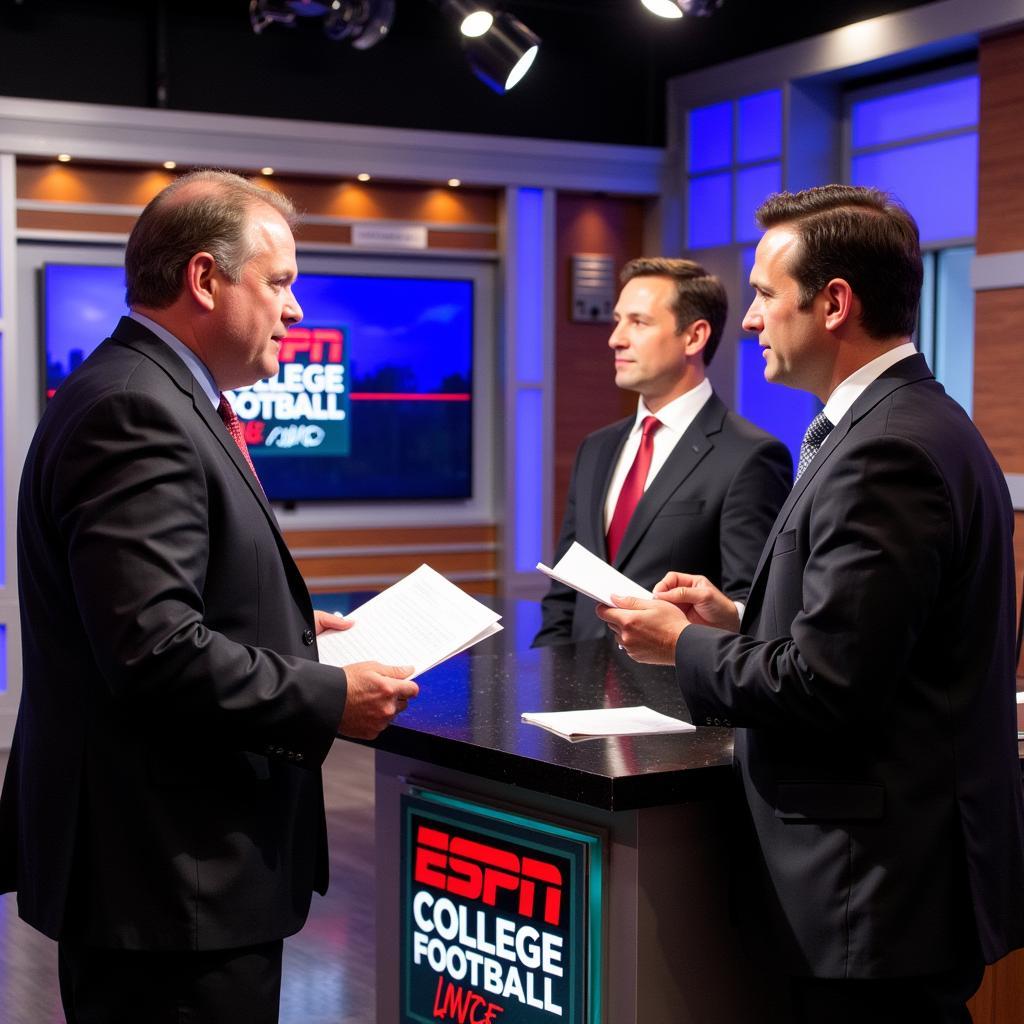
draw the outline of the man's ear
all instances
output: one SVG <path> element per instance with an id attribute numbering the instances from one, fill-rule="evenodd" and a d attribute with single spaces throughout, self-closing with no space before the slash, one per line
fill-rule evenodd
<path id="1" fill-rule="evenodd" d="M 698 319 L 689 324 L 682 334 L 684 340 L 685 352 L 688 357 L 693 357 L 704 351 L 710 336 L 711 330 L 709 321 L 705 319 Z"/>
<path id="2" fill-rule="evenodd" d="M 217 265 L 212 255 L 206 252 L 199 252 L 192 257 L 186 267 L 185 274 L 185 291 L 201 306 L 208 311 L 212 311 L 215 307 L 218 288 L 220 283 L 217 277 Z"/>
<path id="3" fill-rule="evenodd" d="M 856 297 L 849 283 L 844 279 L 836 278 L 827 283 L 820 294 L 823 298 L 825 318 L 824 323 L 825 328 L 829 330 L 835 330 L 847 323 L 853 314 Z"/>

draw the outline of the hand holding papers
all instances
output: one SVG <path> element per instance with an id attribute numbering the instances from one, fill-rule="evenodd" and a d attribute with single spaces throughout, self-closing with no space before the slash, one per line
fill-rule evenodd
<path id="1" fill-rule="evenodd" d="M 554 579 L 606 606 L 613 606 L 612 594 L 653 599 L 653 594 L 637 584 L 575 541 L 552 569 L 538 562 L 537 569 Z"/>
<path id="2" fill-rule="evenodd" d="M 464 592 L 425 564 L 346 616 L 353 629 L 321 633 L 317 639 L 320 662 L 337 667 L 364 661 L 374 661 L 394 665 L 413 665 L 415 676 L 501 630 L 500 616 Z"/>
<path id="3" fill-rule="evenodd" d="M 687 732 L 696 731 L 694 725 L 659 713 L 645 706 L 623 708 L 607 708 L 591 710 L 540 713 L 522 713 L 522 721 L 540 726 L 573 741 L 601 737 Z"/>

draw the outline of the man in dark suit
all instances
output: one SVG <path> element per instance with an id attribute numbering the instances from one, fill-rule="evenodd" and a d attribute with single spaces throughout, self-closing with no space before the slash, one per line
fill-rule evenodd
<path id="1" fill-rule="evenodd" d="M 819 1022 L 969 1022 L 965 1002 L 979 985 L 984 966 L 1024 943 L 1024 808 L 1014 722 L 1014 645 L 1013 514 L 1003 474 L 970 419 L 945 393 L 911 343 L 922 276 L 917 228 L 909 214 L 883 193 L 847 185 L 769 197 L 758 213 L 764 232 L 750 277 L 755 294 L 744 325 L 761 336 L 766 378 L 810 391 L 826 403 L 805 437 L 796 483 L 767 539 L 741 623 L 722 592 L 692 574 L 671 573 L 656 589 L 664 601 L 627 601 L 601 612 L 637 660 L 673 663 L 695 723 L 736 726 L 735 760 L 753 840 L 739 871 L 741 920 L 771 948 L 791 977 L 796 1020 Z"/>
<path id="2" fill-rule="evenodd" d="M 45 412 L 26 459 L 19 501 L 18 542 L 25 684 L 0 807 L 0 891 L 17 890 L 20 916 L 58 943 L 62 998 L 69 1022 L 276 1022 L 283 938 L 302 928 L 313 890 L 326 891 L 328 864 L 320 766 L 338 733 L 372 739 L 416 692 L 409 669 L 362 662 L 343 671 L 318 664 L 314 634 L 338 621 L 315 611 L 247 456 L 238 422 L 220 393 L 276 373 L 279 342 L 302 314 L 291 288 L 297 274 L 290 203 L 233 174 L 201 171 L 178 180 L 145 207 L 125 252 L 130 316 L 58 390 Z"/>
<path id="3" fill-rule="evenodd" d="M 644 258 L 628 262 L 621 274 L 623 285 L 614 313 L 616 325 L 608 342 L 614 354 L 616 386 L 639 394 L 638 414 L 597 431 L 583 440 L 576 456 L 556 558 L 561 558 L 574 541 L 606 560 L 648 590 L 674 565 L 694 565 L 739 603 L 745 601 L 756 562 L 768 530 L 792 483 L 792 462 L 783 444 L 726 408 L 706 379 L 706 370 L 720 342 L 727 316 L 727 299 L 722 283 L 698 264 L 686 259 Z M 542 626 L 534 641 L 534 646 L 599 638 L 608 632 L 596 616 L 594 601 L 554 581 L 542 603 Z"/>

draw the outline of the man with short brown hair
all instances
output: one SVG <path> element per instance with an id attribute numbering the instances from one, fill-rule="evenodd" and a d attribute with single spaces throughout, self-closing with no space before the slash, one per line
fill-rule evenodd
<path id="1" fill-rule="evenodd" d="M 585 437 L 576 456 L 556 559 L 575 541 L 611 563 L 642 586 L 650 588 L 675 564 L 696 564 L 737 602 L 744 602 L 762 544 L 791 484 L 792 466 L 788 450 L 777 440 L 726 408 L 706 377 L 706 368 L 721 341 L 727 316 L 727 297 L 720 281 L 691 259 L 640 258 L 627 263 L 621 273 L 623 286 L 614 311 L 616 325 L 610 337 L 616 386 L 639 394 L 637 414 Z M 598 638 L 607 634 L 591 600 L 555 581 L 542 603 L 543 624 L 533 643 L 542 645 Z"/>
<path id="2" fill-rule="evenodd" d="M 738 918 L 767 964 L 790 975 L 795 1018 L 801 1024 L 970 1023 L 965 1003 L 981 982 L 983 967 L 1024 944 L 1024 805 L 1015 726 L 1013 513 L 1003 473 L 970 419 L 935 380 L 911 339 L 923 274 L 917 228 L 907 211 L 878 190 L 837 185 L 773 196 L 758 210 L 763 234 L 750 276 L 755 296 L 743 322 L 764 348 L 766 379 L 810 391 L 825 404 L 805 435 L 796 482 L 767 540 L 741 623 L 729 598 L 699 575 L 673 571 L 654 589 L 661 601 L 624 600 L 600 613 L 637 661 L 673 664 L 694 722 L 736 726 L 735 758 L 751 839 L 737 862 Z"/>

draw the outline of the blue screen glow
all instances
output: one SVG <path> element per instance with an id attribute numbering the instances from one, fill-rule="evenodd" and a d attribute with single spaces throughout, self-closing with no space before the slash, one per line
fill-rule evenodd
<path id="1" fill-rule="evenodd" d="M 890 192 L 902 201 L 918 222 L 922 243 L 971 237 L 976 233 L 977 197 L 977 166 L 978 146 L 977 135 L 973 133 L 857 156 L 852 159 L 852 184 L 879 187 Z"/>
<path id="2" fill-rule="evenodd" d="M 688 231 L 688 244 L 690 248 L 700 248 L 726 244 L 730 243 L 732 233 L 731 222 L 732 174 L 726 173 L 689 179 Z"/>
<path id="3" fill-rule="evenodd" d="M 738 104 L 738 162 L 743 163 L 779 157 L 782 152 L 782 96 L 780 90 L 773 90 L 741 98 Z"/>
<path id="4" fill-rule="evenodd" d="M 294 288 L 305 317 L 280 347 L 281 368 L 274 379 L 230 394 L 243 422 L 250 451 L 265 491 L 273 500 L 362 500 L 470 497 L 471 493 L 473 282 L 461 279 L 301 274 Z M 112 328 L 123 311 L 123 273 L 120 268 L 49 264 L 44 269 L 47 388 L 50 394 Z"/>
<path id="5" fill-rule="evenodd" d="M 935 133 L 974 126 L 978 123 L 979 100 L 979 77 L 974 75 L 863 101 L 852 105 L 852 140 L 855 148 L 886 144 Z"/>
<path id="6" fill-rule="evenodd" d="M 727 101 L 710 106 L 691 110 L 688 116 L 688 171 L 695 173 L 727 166 L 732 163 L 732 136 L 733 132 L 732 101 Z"/>
<path id="7" fill-rule="evenodd" d="M 746 242 L 758 240 L 762 232 L 755 219 L 755 210 L 769 195 L 781 189 L 781 164 L 776 162 L 742 169 L 736 172 L 735 211 L 735 236 L 737 241 Z"/>

